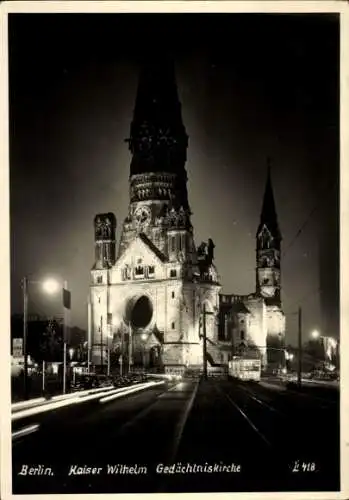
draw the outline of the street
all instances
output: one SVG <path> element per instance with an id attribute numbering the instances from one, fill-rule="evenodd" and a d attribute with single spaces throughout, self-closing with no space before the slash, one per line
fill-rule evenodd
<path id="1" fill-rule="evenodd" d="M 237 382 L 230 380 L 211 380 L 207 381 L 184 380 L 157 386 L 122 398 L 101 403 L 98 399 L 26 418 L 24 422 L 16 422 L 16 426 L 39 425 L 37 431 L 13 442 L 13 494 L 159 492 L 250 491 L 334 491 L 339 490 L 339 398 L 337 392 L 323 393 L 319 391 L 299 393 L 274 385 Z M 28 475 L 29 467 L 36 467 L 36 474 Z"/>

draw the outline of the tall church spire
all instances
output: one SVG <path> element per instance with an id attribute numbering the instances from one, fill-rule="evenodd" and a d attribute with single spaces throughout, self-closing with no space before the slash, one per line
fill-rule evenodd
<path id="1" fill-rule="evenodd" d="M 130 193 L 129 213 L 124 222 L 119 248 L 119 257 L 139 233 L 143 233 L 165 256 L 172 258 L 177 251 L 172 239 L 180 239 L 178 246 L 182 258 L 192 239 L 191 213 L 188 200 L 187 185 L 187 173 L 185 168 L 188 139 L 183 123 L 175 76 L 174 62 L 164 52 L 153 47 L 141 68 L 135 104 L 128 142 L 131 154 L 130 177 L 129 181 Z"/>
<path id="2" fill-rule="evenodd" d="M 160 172 L 183 174 L 186 158 L 188 139 L 182 120 L 181 111 L 181 106 L 178 95 L 173 61 L 164 56 L 156 55 L 144 62 L 140 75 L 134 112 L 128 142 L 132 156 L 130 176 L 143 173 Z"/>
<path id="3" fill-rule="evenodd" d="M 268 305 L 272 305 L 281 306 L 281 287 L 280 278 L 281 274 L 280 259 L 281 234 L 279 229 L 271 180 L 270 163 L 268 160 L 268 171 L 259 226 L 258 226 L 256 238 L 257 242 L 256 249 L 256 292 L 263 297 Z"/>
<path id="4" fill-rule="evenodd" d="M 264 226 L 268 229 L 272 236 L 280 246 L 281 239 L 282 239 L 278 223 L 273 191 L 271 177 L 271 168 L 270 161 L 268 158 L 267 173 L 267 178 L 265 188 L 262 208 L 261 212 L 260 221 L 257 231 L 257 237 L 262 230 Z"/>
<path id="5" fill-rule="evenodd" d="M 167 200 L 169 205 L 177 209 L 181 207 L 185 210 L 189 210 L 187 187 L 187 175 L 185 167 L 188 143 L 188 137 L 183 124 L 176 82 L 174 63 L 169 57 L 158 51 L 152 54 L 143 64 L 140 74 L 135 107 L 130 130 L 130 136 L 127 140 L 132 157 L 130 169 L 131 189 L 131 202 L 141 200 Z M 147 176 L 147 187 L 143 183 L 142 174 Z M 159 186 L 163 180 L 165 180 L 165 186 Z M 164 173 L 167 179 L 161 178 Z"/>

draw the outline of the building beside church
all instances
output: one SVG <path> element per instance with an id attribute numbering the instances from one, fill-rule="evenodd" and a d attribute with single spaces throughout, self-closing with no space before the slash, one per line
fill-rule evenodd
<path id="1" fill-rule="evenodd" d="M 214 242 L 210 239 L 196 247 L 187 190 L 187 173 L 185 169 L 188 139 L 182 119 L 173 63 L 161 61 L 145 64 L 141 71 L 128 144 L 131 155 L 128 213 L 120 228 L 118 249 L 116 245 L 118 227 L 114 213 L 98 214 L 95 218 L 95 260 L 91 273 L 90 291 L 92 343 L 92 363 L 97 366 L 106 364 L 109 348 L 118 349 L 120 362 L 168 371 L 202 367 L 203 359 L 202 332 L 205 325 L 207 340 L 207 357 L 209 366 L 226 364 L 236 350 L 255 348 L 261 354 L 265 366 L 273 361 L 268 356 L 267 346 L 283 341 L 285 322 L 281 307 L 280 282 L 280 249 L 281 237 L 277 222 L 270 176 L 268 175 L 260 224 L 257 231 L 256 291 L 249 296 L 221 295 L 220 279 L 214 263 Z"/>

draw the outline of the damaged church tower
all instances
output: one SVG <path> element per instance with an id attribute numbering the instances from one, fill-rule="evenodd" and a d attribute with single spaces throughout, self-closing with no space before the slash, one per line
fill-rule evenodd
<path id="1" fill-rule="evenodd" d="M 122 224 L 118 251 L 115 257 L 115 237 L 116 222 L 113 214 L 100 214 L 95 218 L 96 260 L 91 273 L 90 299 L 91 303 L 92 362 L 95 366 L 106 365 L 110 350 L 117 352 L 120 363 L 152 369 L 181 372 L 187 368 L 202 367 L 203 350 L 200 326 L 203 307 L 211 314 L 206 318 L 207 339 L 215 347 L 218 339 L 217 321 L 220 285 L 214 262 L 214 245 L 211 239 L 196 249 L 187 190 L 187 173 L 185 168 L 188 143 L 188 137 L 182 121 L 181 106 L 178 95 L 173 62 L 165 58 L 154 58 L 146 62 L 141 70 L 130 133 L 127 141 L 131 156 L 129 187 L 130 194 L 128 215 Z"/>

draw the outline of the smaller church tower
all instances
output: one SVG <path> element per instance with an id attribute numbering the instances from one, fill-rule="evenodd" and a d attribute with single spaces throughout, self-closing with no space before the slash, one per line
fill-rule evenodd
<path id="1" fill-rule="evenodd" d="M 116 219 L 113 213 L 108 213 L 104 214 L 97 214 L 94 220 L 95 236 L 95 260 L 94 269 L 106 269 L 110 268 L 115 264 L 116 254 Z"/>
<path id="2" fill-rule="evenodd" d="M 281 288 L 280 279 L 281 271 L 280 260 L 281 242 L 282 238 L 278 223 L 271 180 L 270 165 L 268 165 L 268 170 L 260 221 L 257 231 L 256 238 L 256 295 L 263 299 L 265 306 L 264 316 L 266 321 L 267 369 L 281 369 L 284 363 L 285 323 L 285 316 L 282 310 L 281 299 Z"/>
<path id="3" fill-rule="evenodd" d="M 257 231 L 256 236 L 256 293 L 265 299 L 265 304 L 270 305 L 281 306 L 280 281 L 280 250 L 282 237 L 279 229 L 271 180 L 270 165 L 268 165 L 268 170 L 260 221 Z"/>

